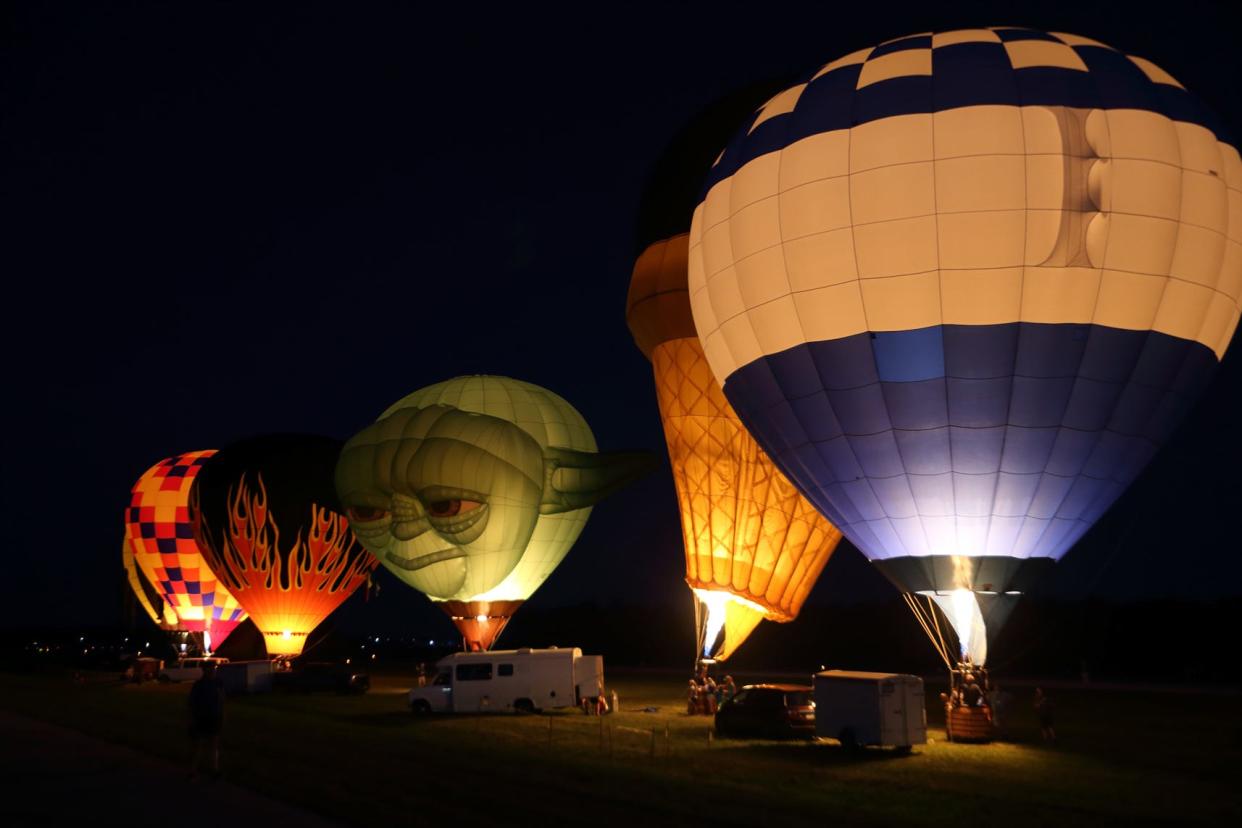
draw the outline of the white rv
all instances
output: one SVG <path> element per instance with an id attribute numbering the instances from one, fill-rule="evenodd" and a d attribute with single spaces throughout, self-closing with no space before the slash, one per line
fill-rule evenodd
<path id="1" fill-rule="evenodd" d="M 838 739 L 844 747 L 851 748 L 867 745 L 890 746 L 907 751 L 914 745 L 926 743 L 926 717 L 923 679 L 912 675 L 833 670 L 818 673 L 813 677 L 817 736 Z"/>
<path id="2" fill-rule="evenodd" d="M 457 653 L 440 660 L 433 680 L 427 686 L 410 689 L 409 696 L 410 709 L 416 713 L 448 712 L 465 713 L 500 711 L 531 712 L 542 709 L 575 706 L 585 697 L 593 698 L 604 691 L 603 656 L 583 655 L 578 648 L 524 649 Z"/>

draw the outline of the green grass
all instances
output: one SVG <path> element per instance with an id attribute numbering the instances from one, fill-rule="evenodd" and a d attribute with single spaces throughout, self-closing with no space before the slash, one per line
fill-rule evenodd
<path id="1" fill-rule="evenodd" d="M 708 739 L 709 718 L 684 716 L 680 679 L 610 678 L 621 696 L 623 712 L 600 720 L 569 711 L 536 716 L 413 717 L 405 709 L 402 680 L 377 678 L 375 691 L 363 697 L 273 695 L 230 699 L 225 739 L 226 776 L 238 783 L 341 820 L 363 824 L 429 822 L 513 824 L 552 820 L 604 825 L 716 823 L 757 825 L 893 823 L 980 825 L 1231 823 L 1242 821 L 1242 718 L 1236 698 L 1063 691 L 1056 693 L 1060 746 L 1041 747 L 1033 714 L 1023 703 L 1012 714 L 1012 742 L 980 746 L 947 743 L 934 705 L 929 702 L 932 741 L 905 758 L 882 750 L 851 756 L 832 743 Z M 186 757 L 185 686 L 123 685 L 100 679 L 78 684 L 59 677 L 5 676 L 0 706 L 180 762 Z M 660 706 L 658 714 L 637 712 L 643 706 Z"/>

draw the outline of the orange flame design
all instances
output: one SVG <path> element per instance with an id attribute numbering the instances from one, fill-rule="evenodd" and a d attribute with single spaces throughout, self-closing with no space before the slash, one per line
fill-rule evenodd
<path id="1" fill-rule="evenodd" d="M 308 586 L 315 591 L 330 594 L 356 588 L 356 579 L 370 571 L 377 562 L 357 544 L 344 516 L 318 504 L 310 503 L 311 521 L 304 540 L 300 529 L 286 552 L 281 550 L 280 529 L 268 508 L 268 494 L 261 474 L 252 493 L 244 474 L 235 489 L 230 488 L 228 495 L 228 524 L 225 528 L 222 549 L 217 548 L 203 524 L 196 491 L 193 506 L 195 532 L 215 567 L 231 589 L 245 591 L 252 586 L 250 573 L 262 574 L 265 590 L 300 591 Z"/>

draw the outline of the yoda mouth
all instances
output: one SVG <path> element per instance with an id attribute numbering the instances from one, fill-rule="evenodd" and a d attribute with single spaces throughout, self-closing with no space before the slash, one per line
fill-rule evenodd
<path id="1" fill-rule="evenodd" d="M 402 557 L 390 550 L 387 554 L 388 560 L 396 566 L 407 571 L 415 571 L 439 562 L 466 556 L 466 551 L 458 548 L 451 548 L 410 558 Z"/>

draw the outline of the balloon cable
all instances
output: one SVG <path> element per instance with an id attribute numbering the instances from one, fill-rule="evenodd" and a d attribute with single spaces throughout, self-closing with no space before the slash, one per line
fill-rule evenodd
<path id="1" fill-rule="evenodd" d="M 903 598 L 928 638 L 933 647 L 948 669 L 952 671 L 952 666 L 947 656 L 947 651 L 943 637 L 940 633 L 938 623 L 935 618 L 934 610 L 930 613 L 932 617 L 929 621 L 916 599 L 909 593 L 902 593 Z M 936 623 L 936 629 L 933 633 L 932 623 Z"/>

